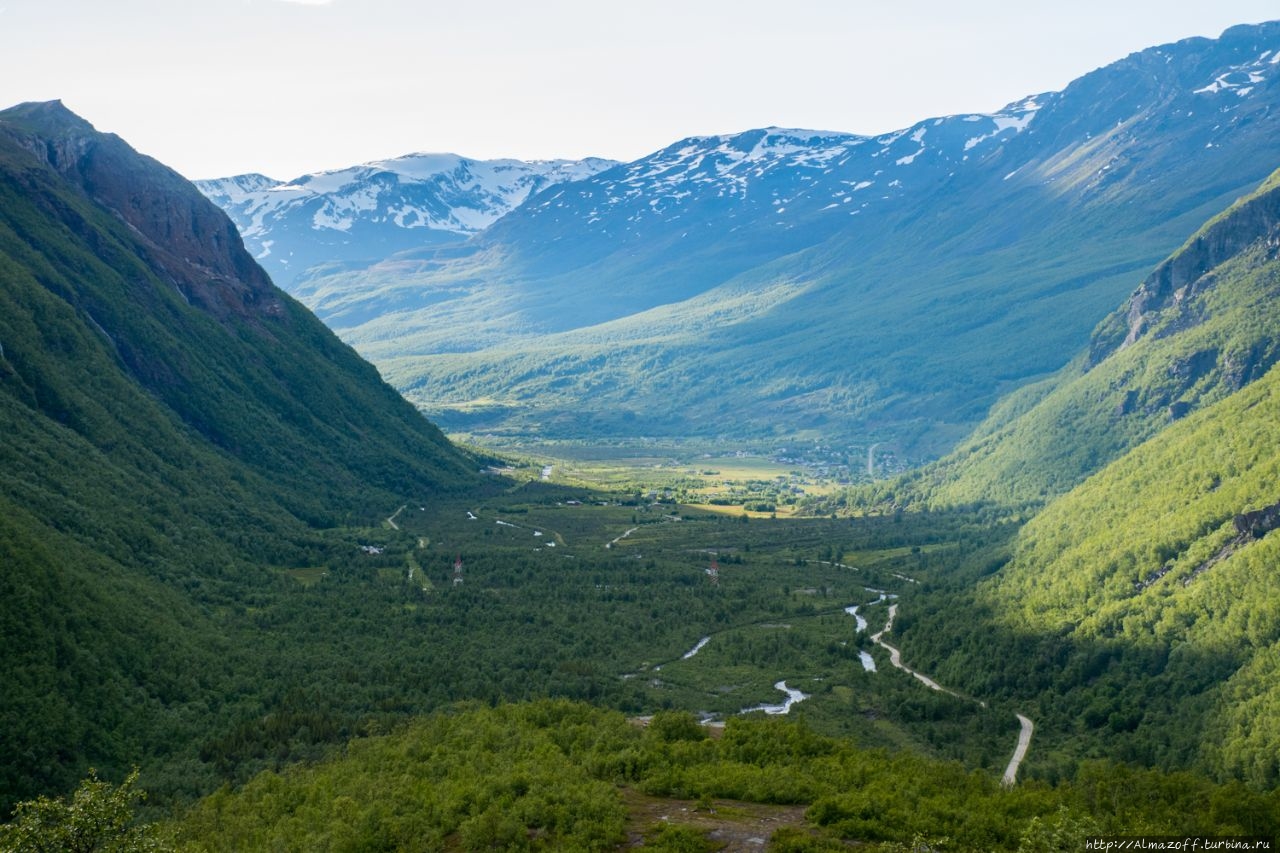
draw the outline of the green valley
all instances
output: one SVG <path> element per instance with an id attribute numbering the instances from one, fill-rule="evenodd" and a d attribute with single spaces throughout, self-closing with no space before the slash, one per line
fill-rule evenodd
<path id="1" fill-rule="evenodd" d="M 882 186 L 888 214 L 862 231 L 816 227 L 793 244 L 773 231 L 788 205 L 840 210 L 809 201 L 697 202 L 733 221 L 730 237 L 692 236 L 687 277 L 646 291 L 649 274 L 679 271 L 677 255 L 613 252 L 599 228 L 575 243 L 573 211 L 540 194 L 469 244 L 399 256 L 359 273 L 385 282 L 356 299 L 338 278 L 300 277 L 364 351 L 377 351 L 387 379 L 261 272 L 228 219 L 185 180 L 52 101 L 0 110 L 0 820 L 0 850 L 485 850 L 1072 851 L 1101 836 L 1280 836 L 1280 299 L 1280 172 L 1270 175 L 1268 104 L 1237 92 L 1219 115 L 1155 134 L 1175 114 L 1135 108 L 1130 82 L 1151 76 L 1166 107 L 1222 92 L 1188 88 L 1228 58 L 1261 78 L 1254 44 L 1272 25 L 1130 57 L 1040 104 L 1031 99 L 998 116 L 955 117 L 879 144 L 904 169 L 918 158 L 944 186 L 916 208 Z M 713 143 L 721 164 L 800 143 L 765 131 Z M 413 406 L 452 395 L 453 444 Z M 642 202 L 565 183 L 585 208 Z M 982 160 L 980 175 L 924 147 L 928 138 Z M 866 138 L 806 136 L 871 162 Z M 623 163 L 591 178 L 618 182 L 661 174 Z M 665 151 L 657 165 L 685 165 L 704 138 Z M 495 374 L 517 380 L 521 405 L 490 393 Z M 776 173 L 778 194 L 820 180 Z M 731 276 L 713 281 L 717 258 L 739 251 Z M 572 293 L 611 275 L 618 293 Z M 465 351 L 431 353 L 443 328 Z M 406 311 L 362 316 L 385 299 Z M 835 162 L 805 148 L 804 168 Z M 552 237 L 514 240 L 536 224 Z"/>
<path id="2" fill-rule="evenodd" d="M 1089 340 L 1091 329 L 1200 224 L 1252 190 L 1276 167 L 1274 86 L 1216 87 L 1214 79 L 1266 79 L 1278 26 L 1273 22 L 1142 50 L 1052 91 L 1009 104 L 994 115 L 944 115 L 875 138 L 770 128 L 684 139 L 633 162 L 547 189 L 459 246 L 424 246 L 367 262 L 318 264 L 292 278 L 289 289 L 381 370 L 389 381 L 447 431 L 472 434 L 491 444 L 584 439 L 603 444 L 645 439 L 791 443 L 819 438 L 861 451 L 880 442 L 914 465 L 945 454 L 974 429 L 1005 394 L 1058 372 Z"/>

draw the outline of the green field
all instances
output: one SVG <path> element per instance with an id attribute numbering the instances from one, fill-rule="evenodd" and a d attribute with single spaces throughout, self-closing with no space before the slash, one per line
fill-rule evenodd
<path id="1" fill-rule="evenodd" d="M 505 462 L 494 468 L 495 473 L 523 480 L 538 480 L 587 489 L 629 493 L 637 499 L 686 504 L 711 513 L 757 517 L 790 517 L 808 514 L 814 503 L 841 494 L 852 482 L 865 480 L 865 451 L 822 449 L 801 452 L 757 447 L 729 452 L 696 442 L 660 445 L 620 445 L 540 444 L 498 448 Z"/>

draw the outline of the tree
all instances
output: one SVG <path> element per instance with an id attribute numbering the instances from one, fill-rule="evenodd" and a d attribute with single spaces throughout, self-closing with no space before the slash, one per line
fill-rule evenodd
<path id="1" fill-rule="evenodd" d="M 172 849 L 159 840 L 150 826 L 134 824 L 134 804 L 144 798 L 144 792 L 135 787 L 138 774 L 136 767 L 118 787 L 100 780 L 93 769 L 67 801 L 43 796 L 17 804 L 14 821 L 0 827 L 0 849 L 6 853 L 150 853 Z"/>

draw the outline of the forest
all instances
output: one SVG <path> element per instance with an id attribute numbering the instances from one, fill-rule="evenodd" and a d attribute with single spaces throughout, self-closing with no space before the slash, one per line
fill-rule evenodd
<path id="1" fill-rule="evenodd" d="M 1218 785 L 1192 773 L 1163 774 L 1104 761 L 1087 762 L 1069 781 L 1002 787 L 992 776 L 904 751 L 856 748 L 848 740 L 819 735 L 802 722 L 756 714 L 732 717 L 721 729 L 709 729 L 688 712 L 662 711 L 640 721 L 578 701 L 540 700 L 516 703 L 462 703 L 406 723 L 387 734 L 358 738 L 326 761 L 261 773 L 234 790 L 225 786 L 174 821 L 130 823 L 138 797 L 133 775 L 117 788 L 93 778 L 81 785 L 73 805 L 46 800 L 23 806 L 15 823 L 0 828 L 0 843 L 15 851 L 41 850 L 30 839 L 51 824 L 66 830 L 65 838 L 106 840 L 120 850 L 230 851 L 237 850 L 609 850 L 639 845 L 658 851 L 714 851 L 733 841 L 765 834 L 773 851 L 827 851 L 855 849 L 874 851 L 1079 851 L 1091 837 L 1126 835 L 1273 839 L 1280 825 L 1280 800 L 1238 784 Z"/>
<path id="2" fill-rule="evenodd" d="M 1012 684 L 1027 642 L 1040 654 L 1055 641 L 1001 633 L 980 600 L 957 592 L 1007 558 L 1019 525 L 980 513 L 916 513 L 836 519 L 774 519 L 731 516 L 530 481 L 480 500 L 391 507 L 381 525 L 333 530 L 301 558 L 245 585 L 196 591 L 199 607 L 217 618 L 187 626 L 188 651 L 201 665 L 171 677 L 177 716 L 138 709 L 149 736 L 113 743 L 113 727 L 82 729 L 99 754 L 85 756 L 105 779 L 123 780 L 138 762 L 139 815 L 153 836 L 178 849 L 611 849 L 634 837 L 657 849 L 714 849 L 717 821 L 748 821 L 763 804 L 792 807 L 772 849 L 836 850 L 854 840 L 902 850 L 922 838 L 938 850 L 1071 849 L 1063 839 L 1115 832 L 1275 834 L 1276 788 L 1147 744 L 1194 740 L 1171 698 L 1161 725 L 1126 726 L 1103 711 L 1103 737 L 1084 742 L 1075 719 L 1079 702 L 1101 702 L 1108 685 L 1072 664 L 1032 694 L 985 677 L 995 648 Z M 891 666 L 887 652 L 868 638 L 886 622 L 891 601 L 907 661 L 961 694 L 936 691 Z M 1018 786 L 1002 788 L 998 780 L 1017 737 L 1016 710 L 1034 716 L 1038 729 Z M 779 701 L 778 680 L 806 694 L 785 719 L 742 710 Z M 677 802 L 697 819 L 685 825 L 650 818 Z M 1077 640 L 1066 659 L 1107 653 Z M 1147 659 L 1128 653 L 1124 673 Z M 62 734 L 26 733 L 33 743 Z"/>
<path id="3" fill-rule="evenodd" d="M 1006 400 L 968 446 L 935 467 L 807 502 L 808 517 L 776 517 L 776 500 L 687 505 L 635 482 L 594 489 L 453 445 L 301 306 L 270 286 L 214 208 L 182 180 L 54 104 L 0 112 L 0 586 L 0 814 L 4 849 L 606 849 L 639 841 L 660 850 L 716 849 L 747 824 L 777 849 L 1071 850 L 1089 835 L 1117 833 L 1276 835 L 1280 776 L 1276 558 L 1277 386 L 1262 313 L 1275 284 L 1271 231 L 1234 233 L 1246 248 L 1162 306 L 1147 302 L 1149 336 L 1119 347 L 1115 316 L 1099 327 L 1097 352 Z M 1106 447 L 1088 442 L 1110 422 L 1122 425 Z M 1026 761 L 1010 760 L 1034 722 Z M 1039 453 L 1042 429 L 1064 453 Z M 177 220 L 192 232 L 166 243 Z"/>

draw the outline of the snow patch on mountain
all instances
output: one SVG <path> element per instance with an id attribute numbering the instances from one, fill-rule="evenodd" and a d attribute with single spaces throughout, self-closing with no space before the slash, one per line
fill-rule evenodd
<path id="1" fill-rule="evenodd" d="M 362 221 L 407 229 L 426 228 L 468 235 L 481 231 L 536 192 L 558 183 L 586 178 L 617 164 L 605 159 L 531 161 L 507 160 L 478 161 L 452 154 L 427 153 L 371 162 L 352 167 L 301 176 L 285 184 L 256 174 L 196 183 L 200 189 L 233 216 L 246 239 L 263 238 L 282 218 L 304 216 L 313 228 L 346 232 Z"/>
<path id="2" fill-rule="evenodd" d="M 849 134 L 776 128 L 768 128 L 734 135 L 692 137 L 626 166 L 618 179 L 601 183 L 606 191 L 605 205 L 614 205 L 643 196 L 670 195 L 682 187 L 692 187 L 704 192 L 713 188 L 719 197 L 743 197 L 751 181 L 761 179 L 778 169 L 823 169 L 855 147 L 864 143 L 864 138 Z"/>
<path id="3" fill-rule="evenodd" d="M 277 283 L 286 286 L 313 267 L 334 262 L 375 262 L 394 253 L 461 240 L 484 230 L 537 193 L 556 184 L 584 179 L 618 165 L 606 159 L 523 161 L 509 159 L 481 161 L 450 154 L 425 153 L 366 163 L 348 168 L 308 174 L 285 183 L 257 174 L 196 182 L 197 187 L 233 219 L 249 250 L 263 262 Z"/>
<path id="4" fill-rule="evenodd" d="M 772 226 L 790 228 L 809 216 L 829 216 L 834 212 L 848 213 L 853 193 L 876 185 L 884 191 L 866 204 L 889 204 L 916 189 L 937 183 L 971 157 L 982 157 L 1026 129 L 1044 105 L 1057 95 L 1029 96 L 992 115 L 973 114 L 929 119 L 904 129 L 874 137 L 836 132 L 770 127 L 737 134 L 689 137 L 639 160 L 581 182 L 568 184 L 555 196 L 544 194 L 521 212 L 523 216 L 576 222 L 582 230 L 603 235 L 631 233 L 637 240 L 654 222 L 673 223 L 684 216 L 741 218 L 745 222 L 768 210 Z M 893 180 L 880 179 L 886 168 L 893 169 Z"/>
<path id="5" fill-rule="evenodd" d="M 976 116 L 978 121 L 989 123 L 993 128 L 990 132 L 969 138 L 965 141 L 963 150 L 967 152 L 973 148 L 1010 130 L 1019 133 L 1025 130 L 1041 109 L 1039 103 L 1032 97 L 1014 107 L 1011 111 L 990 116 Z M 965 121 L 972 121 L 975 117 L 965 117 Z"/>
<path id="6" fill-rule="evenodd" d="M 1203 94 L 1214 95 L 1228 91 L 1241 98 L 1248 96 L 1257 85 L 1266 81 L 1268 72 L 1280 61 L 1280 50 L 1266 50 L 1250 62 L 1231 66 L 1224 72 L 1219 74 L 1207 85 L 1193 90 L 1193 94 Z"/>

